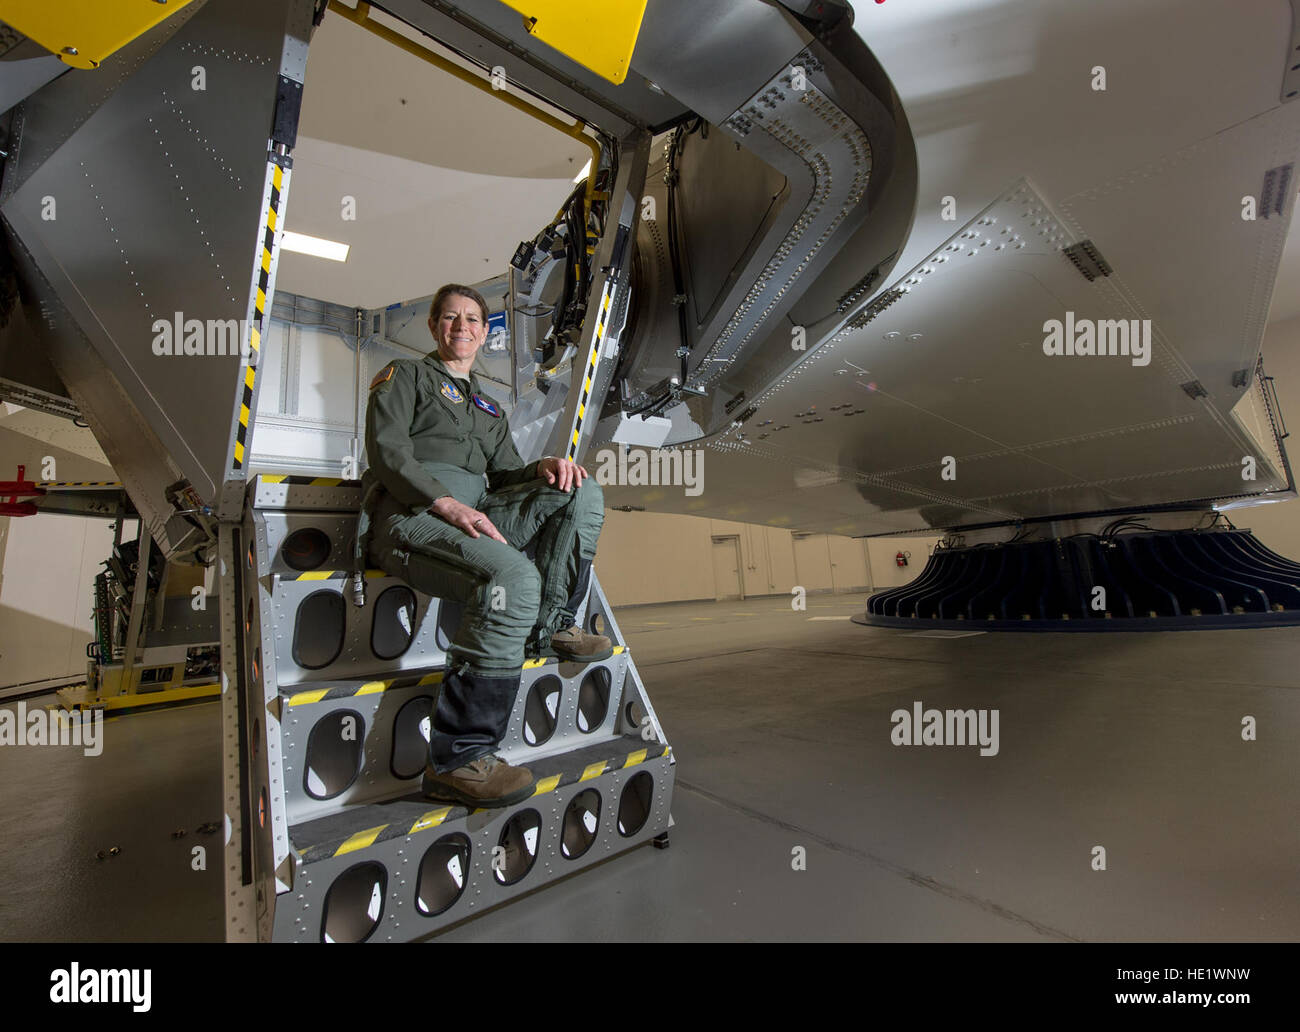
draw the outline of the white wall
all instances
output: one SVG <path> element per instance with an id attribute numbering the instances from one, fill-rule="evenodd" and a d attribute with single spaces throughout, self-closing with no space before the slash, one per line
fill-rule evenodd
<path id="1" fill-rule="evenodd" d="M 797 538 L 787 529 L 680 515 L 607 510 L 595 566 L 609 599 L 616 606 L 717 598 L 711 551 L 714 537 L 736 537 L 740 546 L 745 596 L 789 595 L 793 587 L 802 586 L 809 592 L 870 590 L 904 584 L 920 572 L 937 537 L 916 538 L 858 539 L 820 534 Z M 893 554 L 901 548 L 913 552 L 912 564 L 906 571 L 894 567 Z"/>
<path id="2" fill-rule="evenodd" d="M 1266 329 L 1262 351 L 1266 374 L 1273 377 L 1280 407 L 1292 435 L 1283 445 L 1290 445 L 1288 457 L 1294 470 L 1300 476 L 1300 432 L 1300 389 L 1300 317 L 1279 323 L 1270 323 Z M 1294 560 L 1300 560 L 1300 499 L 1230 511 L 1227 515 L 1237 527 L 1252 530 L 1266 546 Z"/>
<path id="3" fill-rule="evenodd" d="M 93 580 L 112 550 L 113 528 L 111 521 L 40 513 L 36 516 L 0 518 L 2 570 L 0 577 L 0 687 L 75 674 L 86 673 L 86 645 L 93 640 Z"/>
<path id="4" fill-rule="evenodd" d="M 47 514 L 22 517 L 0 517 L 0 686 L 86 673 L 85 645 L 93 639 L 91 611 L 93 604 L 93 580 L 112 548 L 112 522 L 105 520 Z M 57 417 L 7 404 L 0 422 L 0 479 L 14 478 L 18 465 L 25 465 L 27 480 L 39 480 L 52 458 L 54 479 L 69 481 L 99 481 L 116 479 L 89 431 Z"/>

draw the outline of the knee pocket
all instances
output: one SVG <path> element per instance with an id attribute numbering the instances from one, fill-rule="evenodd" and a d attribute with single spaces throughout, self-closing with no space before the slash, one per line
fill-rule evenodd
<path id="1" fill-rule="evenodd" d="M 536 609 L 540 603 L 541 593 L 541 577 L 539 572 L 530 560 L 521 555 L 518 562 L 513 562 L 502 566 L 495 574 L 491 582 L 494 587 L 502 587 L 506 594 L 507 603 L 511 608 Z"/>

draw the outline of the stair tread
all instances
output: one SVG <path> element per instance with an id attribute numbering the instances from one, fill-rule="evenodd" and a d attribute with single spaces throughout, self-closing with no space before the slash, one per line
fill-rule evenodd
<path id="1" fill-rule="evenodd" d="M 438 665 L 428 668 L 394 673 L 388 676 L 337 678 L 308 681 L 279 685 L 278 692 L 290 705 L 302 705 L 322 701 L 378 693 L 415 686 L 438 684 L 446 666 Z M 591 664 L 560 660 L 556 657 L 544 657 L 526 661 L 525 669 L 554 666 L 563 666 L 579 668 Z M 613 655 L 618 656 L 626 651 L 626 646 L 615 645 Z M 570 672 L 564 671 L 563 676 L 575 676 Z"/>
<path id="2" fill-rule="evenodd" d="M 364 849 L 377 842 L 433 829 L 470 814 L 471 807 L 424 798 L 417 791 L 391 800 L 349 807 L 342 812 L 304 822 L 289 828 L 290 840 L 306 864 Z M 527 765 L 538 781 L 532 798 L 581 781 L 591 780 L 608 771 L 637 765 L 668 753 L 671 748 L 663 743 L 643 740 L 638 735 L 624 735 L 616 739 L 553 755 L 532 759 Z M 513 805 L 522 806 L 530 800 Z"/>

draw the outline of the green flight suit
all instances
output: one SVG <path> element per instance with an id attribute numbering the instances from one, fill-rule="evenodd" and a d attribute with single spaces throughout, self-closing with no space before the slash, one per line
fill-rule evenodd
<path id="1" fill-rule="evenodd" d="M 433 351 L 421 361 L 397 360 L 382 369 L 371 384 L 366 421 L 366 447 L 369 466 L 363 478 L 366 498 L 357 544 L 375 565 L 431 596 L 464 604 L 462 620 L 448 650 L 449 664 L 487 677 L 517 676 L 524 661 L 526 643 L 542 649 L 555 631 L 571 626 L 584 597 L 604 513 L 601 487 L 589 476 L 577 490 L 561 491 L 538 476 L 538 463 L 524 464 L 515 448 L 505 412 L 484 393 L 478 378 L 453 375 Z M 476 539 L 427 510 L 445 494 L 484 513 L 510 543 L 506 545 L 483 534 Z M 530 545 L 536 547 L 533 561 L 521 552 Z"/>

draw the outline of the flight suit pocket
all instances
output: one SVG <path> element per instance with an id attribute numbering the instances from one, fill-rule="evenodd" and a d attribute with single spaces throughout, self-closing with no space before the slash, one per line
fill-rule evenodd
<path id="1" fill-rule="evenodd" d="M 469 416 L 466 411 L 466 404 L 464 400 L 458 403 L 444 395 L 441 390 L 442 382 L 428 378 L 421 380 L 417 390 L 418 401 L 420 410 L 427 413 L 429 406 L 436 406 L 435 411 L 444 415 L 448 421 L 448 425 L 455 428 L 458 436 L 463 427 L 469 424 Z M 441 418 L 434 421 L 438 423 L 444 423 Z M 464 399 L 464 392 L 460 390 L 460 395 Z"/>

